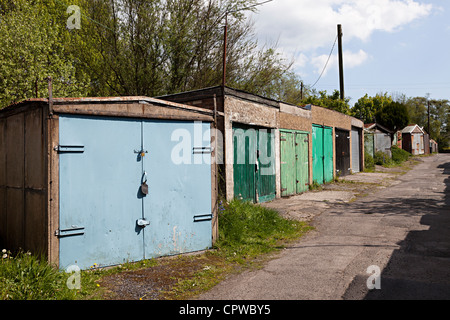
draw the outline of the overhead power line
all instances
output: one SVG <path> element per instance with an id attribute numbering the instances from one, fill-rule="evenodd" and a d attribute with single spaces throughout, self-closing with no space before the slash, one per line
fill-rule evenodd
<path id="1" fill-rule="evenodd" d="M 315 86 L 322 76 L 324 72 L 325 71 L 330 59 L 332 54 L 338 38 L 338 36 L 337 35 L 334 41 L 333 45 L 327 60 L 323 69 L 320 75 L 319 76 L 319 77 L 311 87 L 311 89 Z"/>

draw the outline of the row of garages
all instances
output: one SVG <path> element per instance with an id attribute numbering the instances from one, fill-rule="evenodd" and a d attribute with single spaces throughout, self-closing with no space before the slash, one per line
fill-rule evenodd
<path id="1" fill-rule="evenodd" d="M 3 248 L 14 249 L 20 248 L 45 254 L 51 262 L 64 269 L 73 264 L 85 269 L 93 265 L 104 266 L 168 255 L 201 250 L 211 247 L 218 234 L 217 206 L 219 193 L 230 199 L 237 197 L 255 202 L 262 202 L 303 192 L 314 182 L 320 184 L 331 181 L 334 177 L 360 171 L 363 167 L 363 122 L 331 110 L 315 106 L 298 107 L 225 87 L 215 87 L 158 98 L 143 97 L 31 99 L 0 110 L 0 243 Z"/>
<path id="2" fill-rule="evenodd" d="M 414 155 L 428 154 L 438 152 L 438 145 L 423 128 L 416 124 L 410 124 L 401 130 L 394 132 L 377 123 L 364 124 L 364 140 L 365 152 L 374 157 L 376 151 L 380 151 L 387 154 L 388 156 L 392 157 L 391 146 L 394 145 Z"/>
<path id="3" fill-rule="evenodd" d="M 363 122 L 357 119 L 329 109 L 311 105 L 299 107 L 226 87 L 215 87 L 160 97 L 165 100 L 214 110 L 215 104 L 218 115 L 217 127 L 223 134 L 222 146 L 223 146 L 222 158 L 216 159 L 223 174 L 222 190 L 228 200 L 236 197 L 255 202 L 269 201 L 277 197 L 288 196 L 306 191 L 312 183 L 322 184 L 331 181 L 337 176 L 342 176 L 361 171 L 363 167 L 364 151 Z"/>

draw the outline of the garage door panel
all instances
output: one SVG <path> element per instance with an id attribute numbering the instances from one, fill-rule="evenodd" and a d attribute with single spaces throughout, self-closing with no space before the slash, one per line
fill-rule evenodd
<path id="1" fill-rule="evenodd" d="M 72 147 L 60 152 L 60 235 L 60 264 L 62 268 L 75 264 L 84 269 L 96 263 L 100 265 L 112 265 L 142 259 L 143 245 L 139 231 L 135 229 L 135 221 L 139 218 L 142 209 L 141 202 L 137 195 L 141 170 L 140 165 L 133 150 L 139 146 L 141 127 L 139 122 L 128 120 L 117 120 L 82 117 L 61 116 L 59 121 L 60 125 L 60 145 Z M 83 148 L 83 152 L 74 147 Z"/>
<path id="2" fill-rule="evenodd" d="M 360 134 L 359 130 L 355 129 L 352 129 L 351 132 L 352 160 L 352 172 L 355 173 L 360 172 L 360 163 L 361 159 L 360 157 L 361 153 L 360 146 Z"/>
<path id="3" fill-rule="evenodd" d="M 324 150 L 323 131 L 323 127 L 319 126 L 313 126 L 312 131 L 312 144 L 313 142 L 312 148 L 313 156 L 312 154 L 313 162 L 313 181 L 317 183 L 322 184 L 324 180 Z"/>
<path id="4" fill-rule="evenodd" d="M 145 258 L 208 249 L 212 244 L 211 217 L 211 201 L 210 132 L 209 123 L 202 123 L 167 121 L 144 122 L 144 145 L 148 153 L 144 158 L 144 170 L 147 174 L 149 192 L 143 200 L 145 218 L 151 223 L 144 230 Z M 178 148 L 183 154 L 172 153 Z"/>
<path id="5" fill-rule="evenodd" d="M 324 182 L 329 182 L 333 180 L 333 132 L 332 128 L 328 127 L 324 127 L 324 178 Z"/>
<path id="6" fill-rule="evenodd" d="M 60 247 L 60 268 L 66 268 L 70 265 L 76 265 L 85 270 L 95 263 L 99 266 L 113 265 L 158 256 L 202 250 L 210 247 L 212 241 L 211 218 L 211 158 L 209 123 L 139 120 L 92 117 L 60 116 L 60 227 L 58 232 Z M 141 185 L 145 181 L 148 187 L 148 195 L 142 193 Z"/>
<path id="7" fill-rule="evenodd" d="M 300 193 L 308 190 L 309 186 L 309 159 L 308 155 L 309 151 L 309 141 L 308 134 L 304 133 L 296 133 L 296 144 L 295 142 L 296 150 L 296 192 Z"/>
<path id="8" fill-rule="evenodd" d="M 257 152 L 258 162 L 258 167 L 256 173 L 258 200 L 260 203 L 272 200 L 275 198 L 275 181 L 276 177 L 275 172 L 275 158 L 274 135 L 270 129 L 258 129 L 258 148 Z"/>

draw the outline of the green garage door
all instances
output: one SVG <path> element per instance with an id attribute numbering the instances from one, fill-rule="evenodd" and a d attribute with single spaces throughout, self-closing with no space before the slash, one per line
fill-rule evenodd
<path id="1" fill-rule="evenodd" d="M 324 143 L 323 142 L 324 149 L 324 182 L 329 182 L 333 180 L 333 131 L 331 127 L 324 127 L 324 137 L 323 135 Z"/>
<path id="2" fill-rule="evenodd" d="M 333 143 L 332 128 L 324 126 L 316 125 L 314 124 L 312 128 L 312 147 L 313 169 L 313 181 L 322 184 L 326 182 L 332 181 L 333 177 Z"/>
<path id="3" fill-rule="evenodd" d="M 280 171 L 281 179 L 281 196 L 287 196 L 306 191 L 308 189 L 309 175 L 308 144 L 309 142 L 308 137 L 308 133 L 298 131 L 286 130 L 280 130 L 281 172 Z"/>
<path id="4" fill-rule="evenodd" d="M 275 166 L 274 135 L 270 129 L 257 128 L 240 124 L 233 124 L 234 158 L 233 168 L 234 190 L 234 197 L 240 198 L 254 202 L 262 202 L 269 201 L 275 198 Z"/>

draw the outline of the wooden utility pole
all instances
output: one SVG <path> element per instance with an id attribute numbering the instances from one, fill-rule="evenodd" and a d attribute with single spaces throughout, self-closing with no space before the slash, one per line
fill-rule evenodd
<path id="1" fill-rule="evenodd" d="M 301 100 L 303 100 L 303 88 L 304 90 L 303 80 L 301 83 Z"/>
<path id="2" fill-rule="evenodd" d="M 343 33 L 342 32 L 342 28 L 340 24 L 337 25 L 338 41 L 338 52 L 339 66 L 339 70 L 340 90 L 340 99 L 344 101 L 345 96 L 344 89 L 344 83 L 343 66 L 343 62 L 342 43 L 342 37 Z"/>

